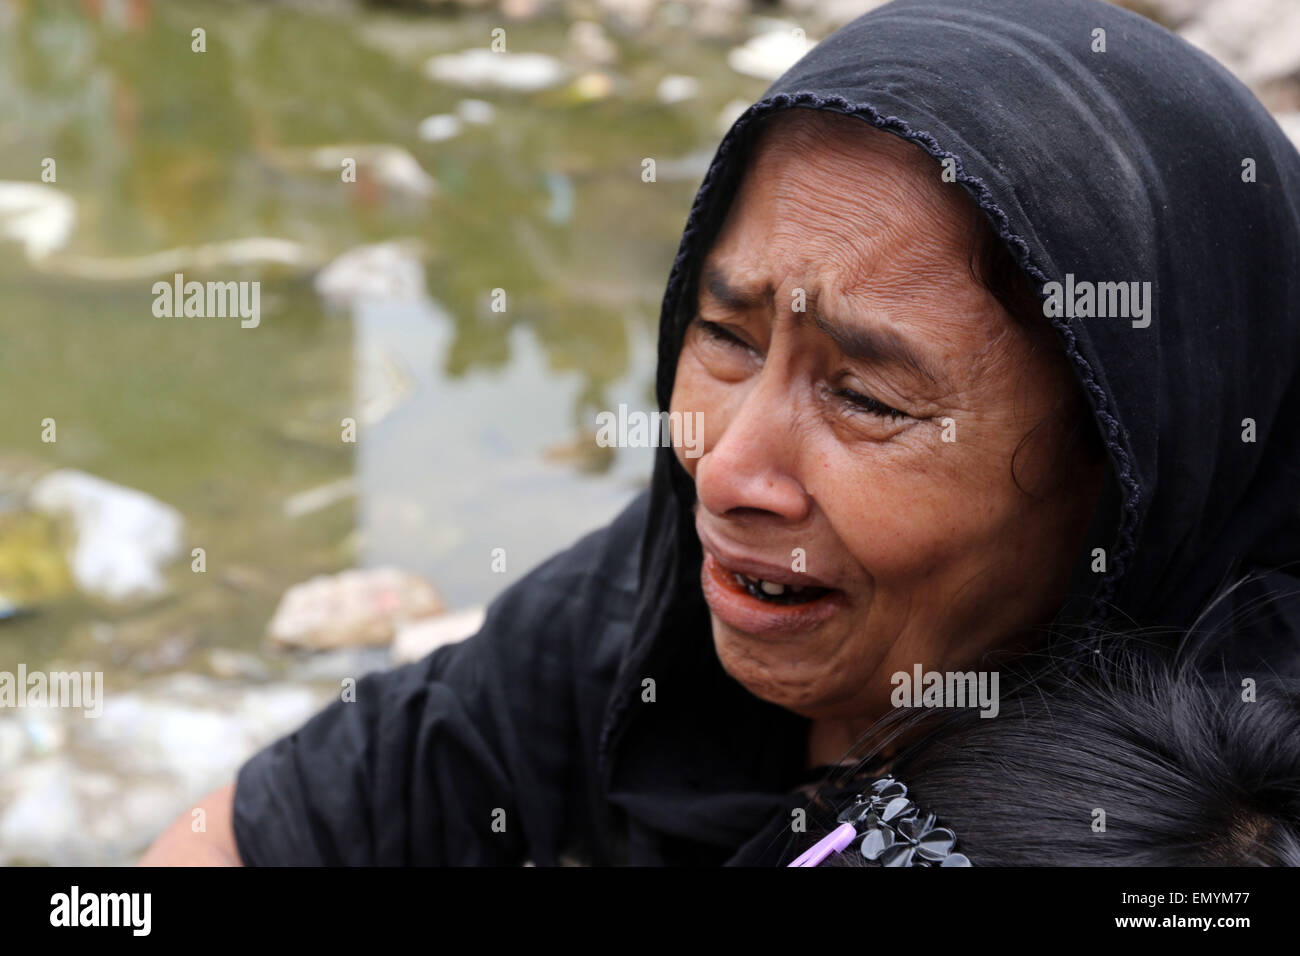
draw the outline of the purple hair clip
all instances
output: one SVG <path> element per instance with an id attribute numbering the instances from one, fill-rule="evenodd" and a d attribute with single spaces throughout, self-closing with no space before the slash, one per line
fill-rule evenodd
<path id="1" fill-rule="evenodd" d="M 897 867 L 920 866 L 972 866 L 965 854 L 955 852 L 956 834 L 946 827 L 937 827 L 935 814 L 922 814 L 907 796 L 907 787 L 888 775 L 875 781 L 838 815 L 839 826 L 788 865 L 792 867 L 816 867 L 833 854 L 841 853 L 862 836 L 857 852 L 871 865 Z"/>

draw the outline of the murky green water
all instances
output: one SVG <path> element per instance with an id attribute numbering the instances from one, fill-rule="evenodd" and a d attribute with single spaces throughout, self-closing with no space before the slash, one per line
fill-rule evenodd
<path id="1" fill-rule="evenodd" d="M 66 248 L 33 265 L 16 242 L 0 244 L 0 482 L 33 468 L 72 467 L 145 492 L 180 509 L 186 520 L 186 548 L 205 548 L 207 572 L 192 573 L 188 558 L 171 567 L 169 598 L 127 610 L 100 604 L 51 583 L 28 615 L 0 623 L 0 661 L 97 663 L 116 687 L 149 670 L 191 666 L 196 650 L 221 646 L 257 648 L 281 592 L 314 573 L 389 562 L 428 574 L 455 607 L 484 602 L 539 560 L 615 514 L 648 476 L 649 452 L 628 449 L 604 459 L 582 440 L 602 408 L 651 406 L 654 324 L 680 229 L 724 103 L 760 94 L 763 83 L 731 73 L 721 47 L 666 24 L 617 39 L 612 94 L 586 101 L 569 86 L 528 94 L 471 91 L 430 81 L 422 66 L 431 55 L 487 45 L 499 14 L 409 16 L 341 8 L 319 14 L 276 4 L 108 4 L 100 21 L 86 17 L 87 5 L 0 5 L 0 180 L 38 181 L 45 157 L 57 160 L 56 187 L 77 201 L 77 221 Z M 86 279 L 87 265 L 251 236 L 292 240 L 324 262 L 356 246 L 391 239 L 419 240 L 430 302 L 330 308 L 312 287 L 312 267 L 185 269 L 187 279 L 261 279 L 262 320 L 255 330 L 228 319 L 165 319 L 152 315 L 154 276 Z M 438 195 L 421 199 L 361 175 L 355 184 L 310 163 L 310 149 L 341 144 L 392 144 L 407 150 L 438 183 Z M 417 125 L 468 96 L 492 102 L 496 119 L 442 143 L 421 141 Z M 388 414 L 361 429 L 357 444 L 340 442 L 340 419 L 355 414 L 377 362 L 399 381 Z M 567 22 L 507 23 L 509 49 L 568 56 Z M 357 494 L 295 518 L 284 511 L 293 495 L 352 476 Z M 700 97 L 671 106 L 657 102 L 655 87 L 670 72 L 699 78 Z M 0 522 L 0 553 L 40 552 L 42 530 Z M 666 164 L 695 155 L 683 174 L 641 182 L 642 157 Z M 488 554 L 497 546 L 508 552 L 507 573 L 491 574 Z M 493 288 L 507 290 L 506 313 L 487 307 Z M 207 53 L 191 52 L 193 28 L 205 28 Z M 57 422 L 57 441 L 40 440 L 47 417 Z M 175 660 L 149 656 L 170 640 Z"/>

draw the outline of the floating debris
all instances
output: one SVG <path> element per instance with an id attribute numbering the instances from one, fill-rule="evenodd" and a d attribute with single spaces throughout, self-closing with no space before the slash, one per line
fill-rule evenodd
<path id="1" fill-rule="evenodd" d="M 41 265 L 42 270 L 74 278 L 95 281 L 118 281 L 155 278 L 159 276 L 193 270 L 212 273 L 229 268 L 251 269 L 278 266 L 298 271 L 316 268 L 323 258 L 302 244 L 291 240 L 266 237 L 251 237 L 202 245 L 179 247 L 140 256 L 126 257 L 101 257 L 61 256 Z"/>
<path id="2" fill-rule="evenodd" d="M 759 34 L 749 39 L 745 44 L 730 51 L 727 58 L 728 64 L 736 72 L 768 81 L 777 79 L 807 53 L 814 45 L 802 32 L 791 24 Z"/>
<path id="3" fill-rule="evenodd" d="M 324 145 L 310 151 L 310 163 L 318 170 L 339 173 L 345 159 L 354 160 L 360 172 L 370 175 L 379 184 L 416 197 L 429 198 L 437 194 L 437 183 L 423 168 L 413 155 L 403 148 L 389 144 Z"/>
<path id="4" fill-rule="evenodd" d="M 421 121 L 417 129 L 417 134 L 421 140 L 432 142 L 439 142 L 451 139 L 459 135 L 461 128 L 461 120 L 458 116 L 451 114 L 435 114 Z"/>
<path id="5" fill-rule="evenodd" d="M 25 255 L 30 263 L 44 258 L 65 245 L 70 237 L 76 218 L 76 202 L 60 190 L 43 183 L 4 181 L 0 183 L 0 236 L 23 243 Z"/>
<path id="6" fill-rule="evenodd" d="M 268 628 L 268 635 L 272 642 L 282 646 L 316 650 L 390 644 L 401 624 L 442 613 L 446 606 L 431 584 L 419 576 L 393 568 L 354 570 L 334 575 L 321 575 L 290 589 L 283 597 Z"/>
<path id="7" fill-rule="evenodd" d="M 330 699 L 338 699 L 339 686 L 302 686 L 281 682 L 247 687 L 183 672 L 148 681 L 132 691 L 116 691 L 106 699 L 101 717 L 86 721 L 68 711 L 53 710 L 44 718 L 50 725 L 37 728 L 0 713 L 0 833 L 0 866 L 24 860 L 58 865 L 120 865 L 142 852 L 167 822 L 188 809 L 206 793 L 232 779 L 242 763 L 260 747 L 302 725 Z"/>
<path id="8" fill-rule="evenodd" d="M 357 484 L 354 477 L 350 476 L 293 495 L 285 501 L 282 509 L 285 516 L 296 519 L 323 509 L 353 497 L 357 494 Z"/>
<path id="9" fill-rule="evenodd" d="M 520 92 L 535 92 L 559 85 L 567 78 L 568 68 L 555 57 L 539 53 L 497 53 L 485 48 L 475 48 L 458 53 L 438 55 L 432 58 L 425 65 L 426 76 L 435 81 L 472 88 L 491 88 Z"/>
<path id="10" fill-rule="evenodd" d="M 656 92 L 657 99 L 663 104 L 673 104 L 685 101 L 696 97 L 699 91 L 699 83 L 696 78 L 678 74 L 670 74 L 665 76 L 660 80 Z"/>
<path id="11" fill-rule="evenodd" d="M 421 250 L 418 240 L 398 240 L 357 247 L 342 254 L 320 271 L 314 281 L 314 287 L 321 296 L 336 305 L 352 305 L 362 300 L 377 300 L 407 302 L 423 301 L 426 296 Z"/>
<path id="12" fill-rule="evenodd" d="M 142 492 L 127 488 L 79 471 L 65 469 L 54 471 L 38 480 L 32 488 L 31 505 L 40 512 L 52 516 L 70 516 L 77 536 L 70 563 L 74 580 L 82 591 L 115 602 L 160 596 L 167 589 L 161 568 L 181 554 L 184 521 L 178 511 Z"/>

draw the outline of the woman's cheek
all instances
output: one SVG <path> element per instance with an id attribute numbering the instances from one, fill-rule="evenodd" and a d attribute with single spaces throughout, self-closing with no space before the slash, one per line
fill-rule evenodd
<path id="1" fill-rule="evenodd" d="M 914 454 L 898 454 L 899 449 L 886 450 L 882 445 L 825 447 L 815 486 L 809 489 L 840 541 L 844 542 L 858 563 L 881 579 L 899 579 L 931 576 L 970 549 L 980 537 L 977 528 L 987 507 L 968 499 L 958 477 L 932 458 L 933 452 L 918 448 Z"/>
<path id="2" fill-rule="evenodd" d="M 690 352 L 683 351 L 675 377 L 674 388 L 670 401 L 670 412 L 686 414 L 701 413 L 702 434 L 698 436 L 697 454 L 687 455 L 687 448 L 674 442 L 674 454 L 691 477 L 695 478 L 697 466 L 703 454 L 707 453 L 725 427 L 726 409 L 734 384 L 721 382 L 711 375 Z"/>

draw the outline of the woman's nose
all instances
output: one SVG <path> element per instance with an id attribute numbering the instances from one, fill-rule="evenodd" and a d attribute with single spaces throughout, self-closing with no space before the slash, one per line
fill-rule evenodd
<path id="1" fill-rule="evenodd" d="M 799 453 L 794 404 L 785 383 L 769 365 L 761 371 L 749 391 L 718 426 L 722 432 L 710 434 L 710 415 L 705 417 L 706 434 L 712 439 L 700 459 L 696 472 L 696 491 L 702 507 L 719 516 L 745 509 L 778 517 L 787 522 L 800 522 L 808 515 L 811 505 L 809 496 L 796 476 L 796 464 Z"/>

